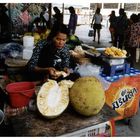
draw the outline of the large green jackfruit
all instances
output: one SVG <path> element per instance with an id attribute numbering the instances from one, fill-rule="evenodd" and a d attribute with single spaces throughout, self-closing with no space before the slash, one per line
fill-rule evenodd
<path id="1" fill-rule="evenodd" d="M 90 116 L 95 115 L 100 112 L 105 103 L 105 95 L 104 90 L 100 81 L 95 77 L 82 77 L 78 79 L 77 79 L 70 90 L 70 95 L 69 93 L 70 98 L 70 102 L 74 109 L 79 113 L 86 116 Z"/>

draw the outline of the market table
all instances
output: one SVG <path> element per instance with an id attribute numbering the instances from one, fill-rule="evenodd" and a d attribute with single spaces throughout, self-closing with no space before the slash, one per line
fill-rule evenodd
<path id="1" fill-rule="evenodd" d="M 10 119 L 12 123 L 14 132 L 15 132 L 16 136 L 53 136 L 88 136 L 86 132 L 90 132 L 93 128 L 91 127 L 95 126 L 94 129 L 102 127 L 106 127 L 104 125 L 102 126 L 100 125 L 111 120 L 115 117 L 119 116 L 117 112 L 106 105 L 105 104 L 101 111 L 97 115 L 90 117 L 85 117 L 77 113 L 70 107 L 68 107 L 64 113 L 63 113 L 58 117 L 54 119 L 47 119 L 42 116 L 37 112 L 33 112 L 27 111 L 23 114 L 10 118 Z M 94 134 L 89 134 L 92 136 L 94 136 Z"/>
<path id="2" fill-rule="evenodd" d="M 95 116 L 91 117 L 85 117 L 75 112 L 74 111 L 71 107 L 68 107 L 65 112 L 55 119 L 49 120 L 40 115 L 38 111 L 26 111 L 13 117 L 9 117 L 8 120 L 12 124 L 13 130 L 14 131 L 16 136 L 95 136 L 100 130 L 100 133 L 106 133 L 104 132 L 106 129 L 106 125 L 110 126 L 110 122 L 114 122 L 110 120 L 112 120 L 120 115 L 114 110 L 109 107 L 110 106 L 105 105 L 101 111 L 100 113 Z M 5 89 L 6 80 L 3 80 L 1 79 L 2 88 Z M 114 135 L 114 132 L 112 133 L 111 127 L 108 131 L 108 133 L 111 133 L 107 136 L 111 136 Z"/>
<path id="3" fill-rule="evenodd" d="M 25 114 L 22 114 L 18 116 L 13 117 L 10 119 L 13 125 L 14 130 L 17 136 L 88 136 L 88 132 L 92 129 L 100 128 L 103 123 L 106 123 L 112 119 L 118 118 L 121 119 L 125 118 L 130 117 L 136 114 L 138 108 L 140 89 L 139 90 L 140 74 L 140 70 L 135 69 L 131 67 L 129 74 L 119 75 L 118 75 L 116 80 L 116 76 L 108 76 L 104 78 L 111 80 L 110 84 L 110 88 L 105 92 L 106 96 L 106 103 L 110 106 L 109 108 L 106 104 L 99 114 L 93 117 L 89 117 L 89 118 L 79 115 L 69 108 L 60 116 L 57 118 L 52 120 L 48 120 L 40 115 L 36 112 L 25 112 Z M 120 99 L 126 101 L 122 102 L 119 102 Z M 119 116 L 117 112 L 121 114 Z M 95 136 L 94 134 L 92 135 L 91 133 L 91 136 Z M 131 92 L 131 97 L 130 95 Z M 124 98 L 127 97 L 129 98 Z"/>

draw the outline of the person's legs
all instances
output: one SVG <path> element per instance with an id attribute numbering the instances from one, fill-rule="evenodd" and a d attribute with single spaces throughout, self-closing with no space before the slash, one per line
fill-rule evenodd
<path id="1" fill-rule="evenodd" d="M 122 49 L 123 47 L 124 39 L 124 35 L 119 35 L 119 43 L 118 41 L 119 45 L 118 43 L 118 48 Z"/>
<path id="2" fill-rule="evenodd" d="M 127 52 L 130 56 L 125 60 L 129 63 L 130 63 L 130 66 L 133 67 L 134 67 L 134 65 L 136 61 L 136 48 L 131 47 L 127 47 L 125 48 Z"/>
<path id="3" fill-rule="evenodd" d="M 96 35 L 96 29 L 94 29 L 93 41 L 95 41 Z"/>
<path id="4" fill-rule="evenodd" d="M 116 33 L 114 33 L 114 39 L 113 46 L 117 47 L 118 34 Z"/>
<path id="5" fill-rule="evenodd" d="M 100 42 L 100 29 L 97 30 L 98 36 L 98 45 Z"/>
<path id="6" fill-rule="evenodd" d="M 111 36 L 111 41 L 108 42 L 111 43 L 113 42 L 113 37 L 112 32 L 110 32 Z"/>
<path id="7" fill-rule="evenodd" d="M 114 39 L 114 33 L 113 28 L 110 27 L 109 29 L 111 37 L 111 41 L 109 41 L 109 43 L 113 43 Z"/>
<path id="8" fill-rule="evenodd" d="M 114 34 L 115 34 L 113 30 L 112 32 L 112 43 L 114 43 L 114 37 L 115 39 Z"/>

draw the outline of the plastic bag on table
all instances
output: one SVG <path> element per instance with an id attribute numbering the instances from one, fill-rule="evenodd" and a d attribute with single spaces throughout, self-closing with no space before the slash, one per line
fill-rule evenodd
<path id="1" fill-rule="evenodd" d="M 101 83 L 102 83 L 104 90 L 107 90 L 109 88 L 110 84 L 110 83 L 103 79 L 100 75 L 100 68 L 101 70 L 100 66 L 94 65 L 92 63 L 88 63 L 88 64 L 77 65 L 77 66 L 74 71 L 75 72 L 79 74 L 80 74 L 81 77 L 86 76 L 93 76 L 97 78 L 97 80 L 98 78 Z"/>
<path id="2" fill-rule="evenodd" d="M 3 59 L 7 58 L 8 57 L 14 57 L 12 58 L 21 57 L 22 56 L 23 48 L 23 46 L 17 43 L 12 43 L 14 42 L 10 43 L 5 43 L 0 45 L 0 58 Z"/>

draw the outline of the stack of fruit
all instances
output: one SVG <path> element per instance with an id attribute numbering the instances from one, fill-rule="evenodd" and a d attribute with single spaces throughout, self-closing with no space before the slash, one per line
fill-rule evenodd
<path id="1" fill-rule="evenodd" d="M 123 57 L 121 58 L 126 57 L 127 53 L 127 51 L 126 50 L 122 50 L 113 46 L 112 47 L 108 47 L 106 48 L 104 53 L 109 56 L 116 57 Z"/>

